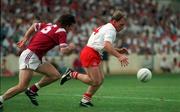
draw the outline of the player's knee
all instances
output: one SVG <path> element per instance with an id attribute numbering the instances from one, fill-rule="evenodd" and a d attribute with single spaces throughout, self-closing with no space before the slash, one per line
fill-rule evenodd
<path id="1" fill-rule="evenodd" d="M 103 84 L 103 80 L 95 80 L 97 81 L 92 81 L 92 85 L 95 86 L 101 86 Z"/>
<path id="2" fill-rule="evenodd" d="M 99 83 L 99 85 L 102 85 L 104 81 L 104 79 L 101 79 Z"/>
<path id="3" fill-rule="evenodd" d="M 17 89 L 21 92 L 26 90 L 28 86 L 24 85 L 19 85 L 18 84 Z"/>
<path id="4" fill-rule="evenodd" d="M 104 79 L 101 79 L 101 81 L 100 85 L 102 85 L 104 81 Z"/>
<path id="5" fill-rule="evenodd" d="M 60 75 L 58 74 L 56 74 L 52 76 L 53 81 L 54 80 L 58 80 L 60 77 Z"/>

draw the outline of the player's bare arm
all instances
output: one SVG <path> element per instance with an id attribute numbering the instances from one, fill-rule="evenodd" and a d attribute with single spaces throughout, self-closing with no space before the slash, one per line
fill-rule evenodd
<path id="1" fill-rule="evenodd" d="M 116 48 L 115 50 L 112 45 L 109 41 L 105 41 L 104 44 L 104 49 L 109 53 L 114 56 L 118 58 L 120 54 L 120 52 L 119 54 L 117 50 L 116 52 Z"/>
<path id="2" fill-rule="evenodd" d="M 67 55 L 71 54 L 74 49 L 75 49 L 75 45 L 72 43 L 71 43 L 66 47 L 60 48 L 60 50 L 63 54 Z"/>
<path id="3" fill-rule="evenodd" d="M 116 50 L 109 41 L 105 41 L 104 43 L 104 47 L 106 51 L 116 57 L 117 57 L 121 64 L 121 66 L 127 66 L 129 64 L 127 56 L 126 56 L 123 54 L 121 54 L 117 51 Z"/>
<path id="4" fill-rule="evenodd" d="M 31 36 L 35 31 L 34 27 L 35 23 L 31 25 L 31 26 L 27 31 L 22 39 L 23 40 L 21 40 L 17 43 L 17 47 L 21 48 L 24 47 L 25 43 L 28 41 Z"/>

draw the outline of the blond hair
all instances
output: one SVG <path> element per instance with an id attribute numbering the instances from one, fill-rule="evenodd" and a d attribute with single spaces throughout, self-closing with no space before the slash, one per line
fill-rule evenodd
<path id="1" fill-rule="evenodd" d="M 124 15 L 122 11 L 118 10 L 114 11 L 114 12 L 112 16 L 111 20 L 114 20 L 119 21 L 122 17 L 123 19 Z"/>

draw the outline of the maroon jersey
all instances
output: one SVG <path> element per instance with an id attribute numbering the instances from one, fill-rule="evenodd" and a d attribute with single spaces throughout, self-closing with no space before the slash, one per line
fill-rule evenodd
<path id="1" fill-rule="evenodd" d="M 46 24 L 47 23 L 35 23 L 35 31 L 37 31 L 37 32 L 32 38 L 28 46 L 26 47 L 35 53 L 39 58 L 41 60 L 42 58 L 47 52 L 48 51 L 57 45 L 60 45 L 60 47 L 66 47 L 67 45 L 66 40 L 67 36 L 66 31 L 64 28 L 61 28 L 57 25 L 56 24 L 54 25 L 50 23 Z"/>

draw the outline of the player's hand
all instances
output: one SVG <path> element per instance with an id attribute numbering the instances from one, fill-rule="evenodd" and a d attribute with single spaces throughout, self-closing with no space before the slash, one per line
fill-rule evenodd
<path id="1" fill-rule="evenodd" d="M 127 56 L 123 55 L 119 55 L 121 56 L 117 59 L 120 61 L 122 67 L 124 67 L 128 65 L 129 64 Z"/>
<path id="2" fill-rule="evenodd" d="M 119 49 L 115 49 L 121 54 L 127 54 L 128 56 L 129 53 L 127 49 L 126 48 L 123 48 Z"/>
<path id="3" fill-rule="evenodd" d="M 20 49 L 25 47 L 26 40 L 24 39 L 20 40 L 17 44 L 17 47 L 20 48 Z"/>
<path id="4" fill-rule="evenodd" d="M 63 54 L 68 56 L 68 55 L 72 54 L 72 53 L 75 48 L 75 44 L 74 43 L 70 43 L 67 47 L 61 48 L 60 50 Z"/>
<path id="5" fill-rule="evenodd" d="M 70 43 L 69 46 L 70 49 L 75 49 L 75 44 L 74 43 Z"/>

